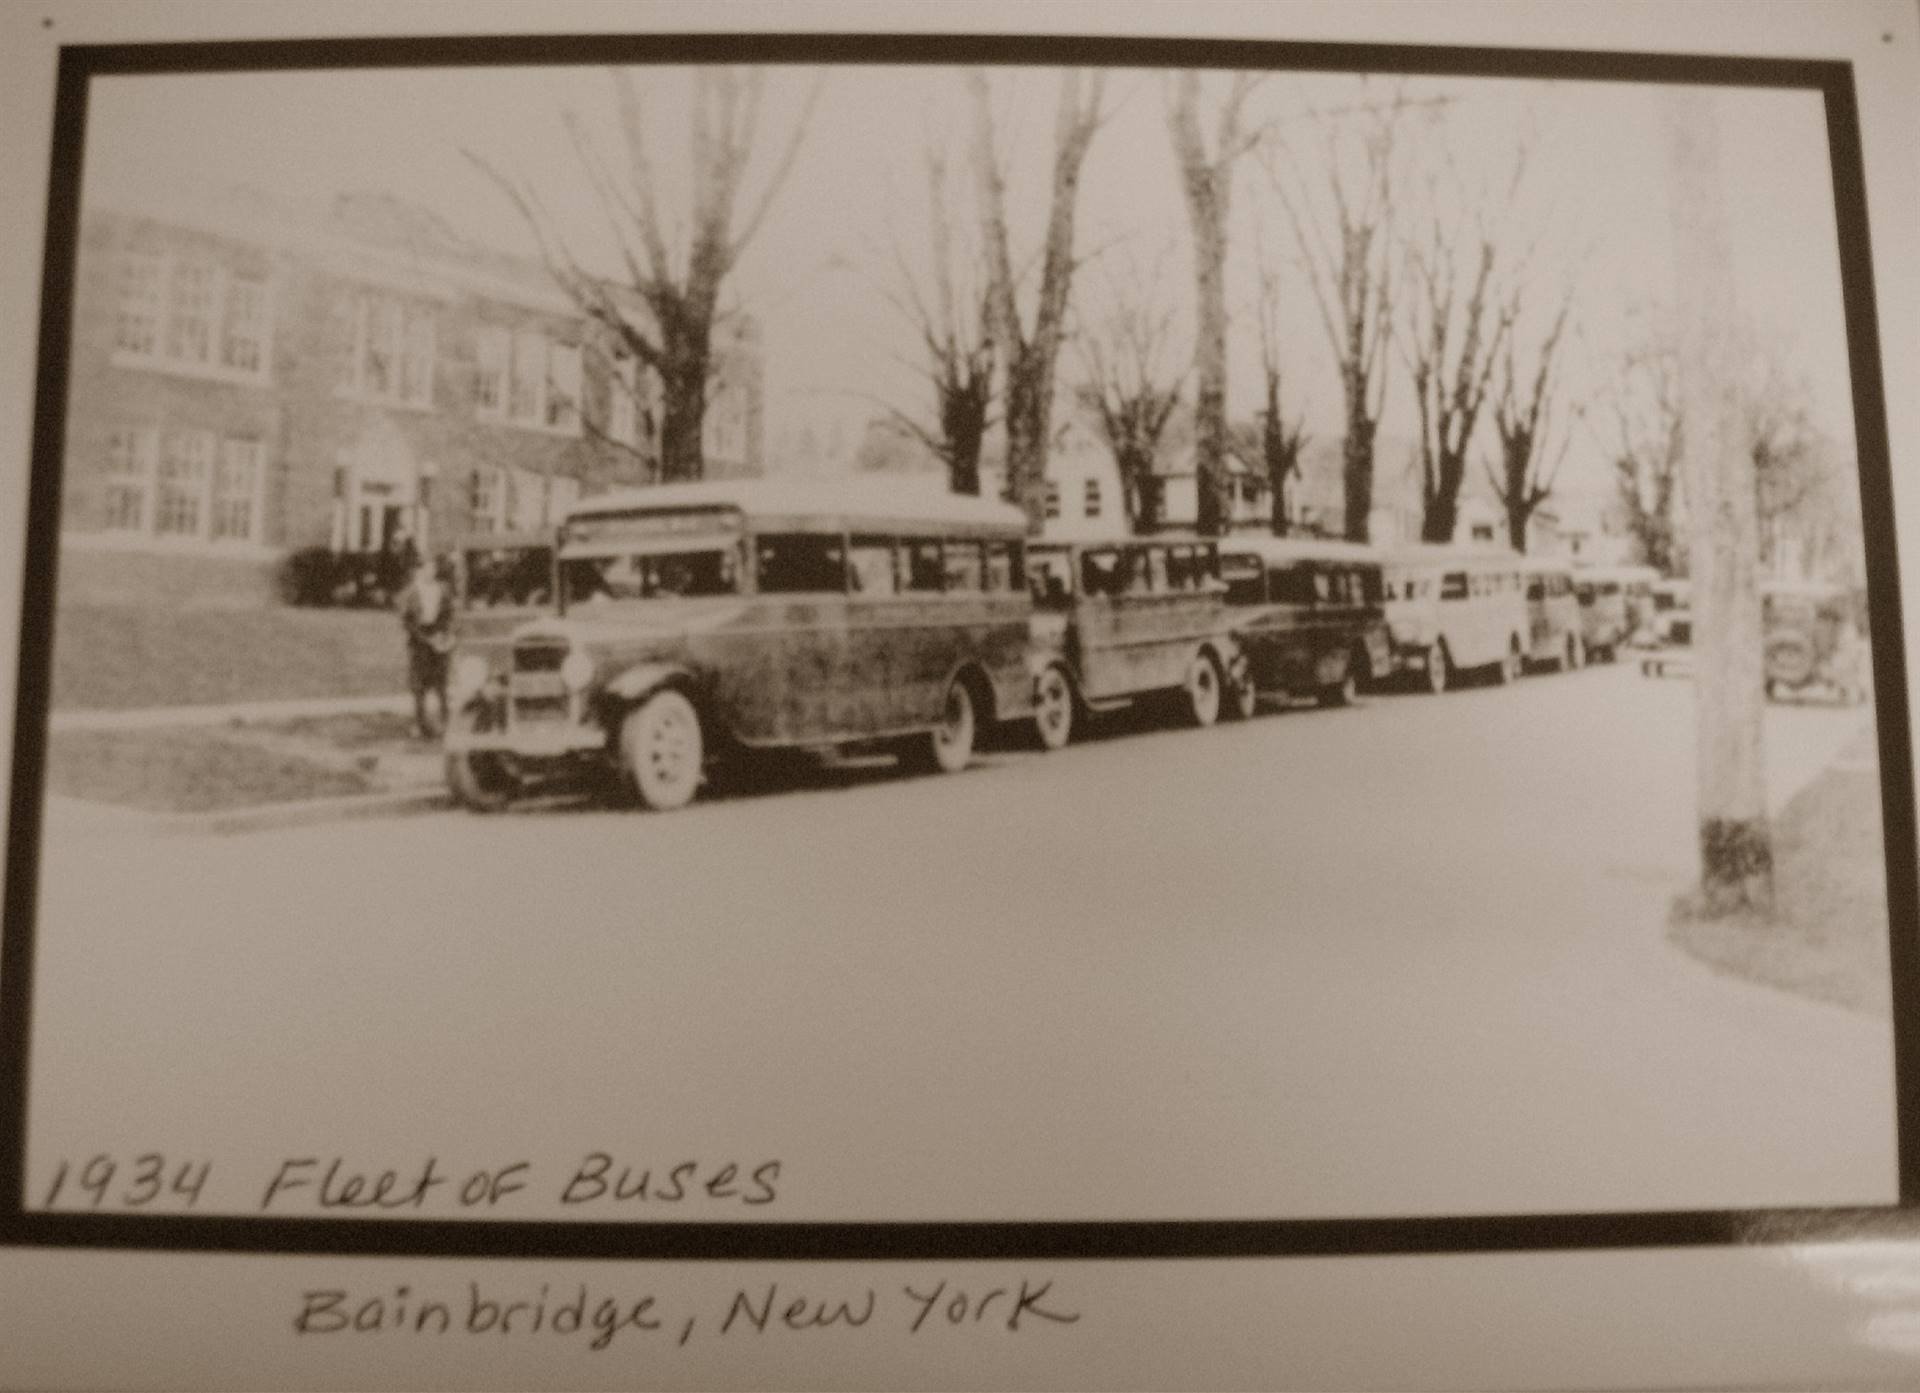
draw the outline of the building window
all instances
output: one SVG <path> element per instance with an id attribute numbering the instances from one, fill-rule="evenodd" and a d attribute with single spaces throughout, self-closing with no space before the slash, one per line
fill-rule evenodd
<path id="1" fill-rule="evenodd" d="M 159 536 L 199 537 L 203 531 L 206 498 L 216 438 L 208 431 L 170 432 L 165 438 L 160 459 L 154 530 Z"/>
<path id="2" fill-rule="evenodd" d="M 122 353 L 143 357 L 156 356 L 161 338 L 165 301 L 166 260 L 158 255 L 134 253 L 123 261 L 116 326 L 115 348 Z"/>
<path id="3" fill-rule="evenodd" d="M 477 344 L 478 371 L 476 389 L 477 412 L 482 416 L 497 418 L 505 414 L 511 345 L 510 336 L 506 329 L 498 327 L 483 327 L 479 332 Z"/>
<path id="4" fill-rule="evenodd" d="M 208 258 L 129 252 L 122 264 L 114 337 L 115 358 L 123 365 L 148 366 L 263 382 L 268 373 L 270 329 L 268 284 L 263 277 L 234 275 Z"/>
<path id="5" fill-rule="evenodd" d="M 349 353 L 345 384 L 349 392 L 383 402 L 423 407 L 432 405 L 434 334 L 431 312 L 424 307 L 407 305 L 395 297 L 368 293 L 357 296 L 352 302 Z"/>
<path id="6" fill-rule="evenodd" d="M 1061 492 L 1057 481 L 1047 480 L 1045 484 L 1044 501 L 1044 514 L 1047 519 L 1058 519 L 1061 515 Z"/>
<path id="7" fill-rule="evenodd" d="M 256 538 L 259 488 L 263 447 L 259 440 L 232 438 L 222 442 L 220 460 L 214 476 L 212 494 L 211 533 L 213 540 L 250 541 Z"/>
<path id="8" fill-rule="evenodd" d="M 617 443 L 634 449 L 638 444 L 638 366 L 635 357 L 622 354 L 613 359 L 609 382 L 608 436 Z"/>
<path id="9" fill-rule="evenodd" d="M 472 474 L 470 503 L 473 531 L 488 533 L 503 530 L 501 514 L 504 501 L 505 486 L 504 470 L 490 468 L 477 470 Z"/>
<path id="10" fill-rule="evenodd" d="M 124 428 L 112 432 L 109 442 L 104 493 L 104 527 L 114 531 L 143 532 L 147 530 L 159 436 L 156 430 Z"/>
<path id="11" fill-rule="evenodd" d="M 530 424 L 539 422 L 543 419 L 547 366 L 547 340 L 542 333 L 532 330 L 523 330 L 514 336 L 512 375 L 508 414 L 511 419 Z"/>
<path id="12" fill-rule="evenodd" d="M 548 366 L 548 390 L 544 404 L 544 424 L 551 429 L 573 432 L 578 430 L 579 417 L 578 412 L 581 381 L 581 350 L 576 346 L 555 344 L 550 346 Z"/>
<path id="13" fill-rule="evenodd" d="M 1089 518 L 1100 517 L 1102 502 L 1100 481 L 1096 478 L 1087 478 L 1084 484 L 1084 515 Z"/>
<path id="14" fill-rule="evenodd" d="M 261 373 L 265 360 L 266 320 L 266 284 L 261 279 L 235 277 L 229 281 L 225 310 L 225 325 L 221 358 L 224 366 L 249 375 Z"/>

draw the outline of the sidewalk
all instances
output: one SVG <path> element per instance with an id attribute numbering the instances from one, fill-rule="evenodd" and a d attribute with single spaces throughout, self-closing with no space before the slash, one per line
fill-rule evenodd
<path id="1" fill-rule="evenodd" d="M 200 726 L 361 714 L 405 714 L 412 709 L 410 696 L 402 694 L 380 696 L 315 698 L 225 704 L 126 709 L 57 709 L 50 714 L 48 725 L 50 732 L 133 730 L 183 726 Z"/>

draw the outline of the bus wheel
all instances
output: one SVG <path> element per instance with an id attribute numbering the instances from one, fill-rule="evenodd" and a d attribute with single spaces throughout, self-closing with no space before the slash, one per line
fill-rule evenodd
<path id="1" fill-rule="evenodd" d="M 918 741 L 913 762 L 939 772 L 956 773 L 965 769 L 971 761 L 978 725 L 975 699 L 966 682 L 956 678 L 948 688 L 942 704 L 940 723 Z"/>
<path id="2" fill-rule="evenodd" d="M 507 808 L 519 790 L 519 781 L 509 756 L 489 751 L 466 751 L 448 754 L 445 761 L 448 785 L 456 800 L 464 807 L 477 812 L 496 812 Z M 471 734 L 481 727 L 477 715 L 468 711 L 455 714 L 451 723 L 456 731 Z"/>
<path id="3" fill-rule="evenodd" d="M 1567 637 L 1564 661 L 1564 670 L 1571 671 L 1580 669 L 1584 664 L 1583 646 L 1578 636 L 1569 633 Z"/>
<path id="4" fill-rule="evenodd" d="M 1075 700 L 1071 682 L 1063 668 L 1054 663 L 1045 669 L 1036 683 L 1035 696 L 1035 724 L 1041 744 L 1046 750 L 1055 750 L 1065 747 L 1073 738 L 1075 722 Z"/>
<path id="5" fill-rule="evenodd" d="M 669 688 L 655 692 L 626 716 L 621 727 L 620 746 L 628 775 L 644 807 L 658 811 L 677 809 L 689 803 L 698 791 L 703 774 L 704 742 L 698 712 L 685 694 Z"/>
<path id="6" fill-rule="evenodd" d="M 1218 668 L 1210 655 L 1204 651 L 1196 654 L 1190 664 L 1184 685 L 1188 718 L 1195 727 L 1203 728 L 1213 725 L 1219 717 L 1222 699 L 1222 683 Z"/>
<path id="7" fill-rule="evenodd" d="M 1428 689 L 1435 694 L 1445 693 L 1451 682 L 1451 662 L 1444 640 L 1438 640 L 1428 649 L 1426 661 L 1426 678 Z"/>

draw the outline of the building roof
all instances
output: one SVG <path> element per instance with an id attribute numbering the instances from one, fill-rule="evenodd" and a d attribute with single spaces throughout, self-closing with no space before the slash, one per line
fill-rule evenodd
<path id="1" fill-rule="evenodd" d="M 626 488 L 601 494 L 572 508 L 570 517 L 595 517 L 635 512 L 723 507 L 738 508 L 750 518 L 842 519 L 851 525 L 913 523 L 966 526 L 1025 533 L 1027 522 L 1025 512 L 997 500 L 947 493 L 942 479 L 853 476 L 785 477 L 775 475 L 756 479 L 699 481 Z"/>

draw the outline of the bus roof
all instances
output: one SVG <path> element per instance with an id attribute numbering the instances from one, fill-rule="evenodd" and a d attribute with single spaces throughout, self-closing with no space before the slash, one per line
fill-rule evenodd
<path id="1" fill-rule="evenodd" d="M 1435 543 L 1408 543 L 1383 552 L 1380 559 L 1386 564 L 1403 567 L 1440 567 L 1490 565 L 1516 566 L 1523 558 L 1520 553 L 1504 548 L 1486 545 L 1469 546 Z"/>
<path id="2" fill-rule="evenodd" d="M 928 525 L 1024 534 L 1028 525 L 1024 512 L 1001 501 L 948 493 L 938 483 L 852 476 L 809 478 L 776 477 L 663 484 L 620 489 L 580 502 L 569 511 L 568 520 L 707 508 L 738 508 L 754 526 L 773 525 L 872 527 L 879 529 Z"/>
<path id="3" fill-rule="evenodd" d="M 1215 545 L 1224 550 L 1226 544 L 1225 539 L 1211 537 L 1192 532 L 1173 532 L 1169 531 L 1137 535 L 1121 535 L 1094 537 L 1050 536 L 1043 535 L 1030 543 L 1029 550 L 1098 550 L 1129 546 L 1162 545 Z"/>
<path id="4" fill-rule="evenodd" d="M 1661 579 L 1659 572 L 1651 566 L 1626 564 L 1582 564 L 1575 565 L 1575 573 L 1580 578 L 1600 581 L 1641 582 L 1651 583 Z"/>
<path id="5" fill-rule="evenodd" d="M 1329 561 L 1380 564 L 1383 554 L 1367 544 L 1336 539 L 1250 535 L 1221 538 L 1219 545 L 1222 554 L 1258 555 L 1265 564 L 1270 566 L 1302 561 Z"/>

